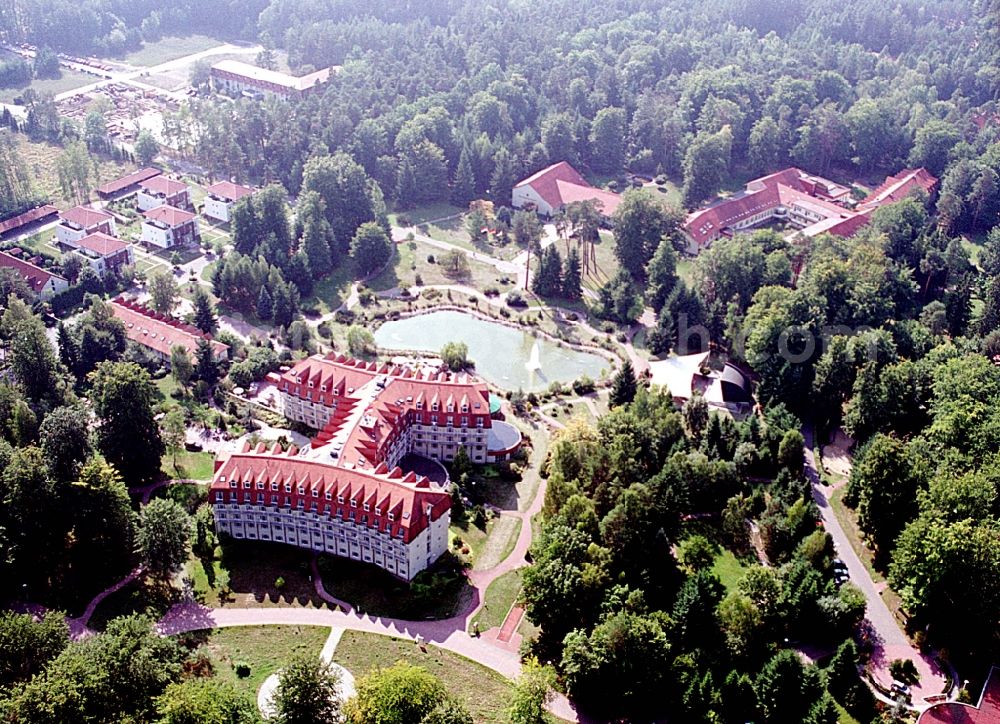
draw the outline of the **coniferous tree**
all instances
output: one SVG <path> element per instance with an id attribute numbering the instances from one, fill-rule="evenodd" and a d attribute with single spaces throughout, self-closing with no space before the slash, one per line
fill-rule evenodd
<path id="1" fill-rule="evenodd" d="M 638 382 L 635 376 L 634 369 L 630 360 L 626 360 L 618 372 L 613 379 L 612 387 L 609 400 L 612 407 L 623 405 L 633 400 L 637 391 Z"/>
<path id="2" fill-rule="evenodd" d="M 532 281 L 532 290 L 540 296 L 554 296 L 561 293 L 562 260 L 554 244 L 547 247 L 541 254 L 538 269 Z"/>
<path id="3" fill-rule="evenodd" d="M 579 254 L 576 248 L 572 247 L 567 255 L 563 269 L 561 293 L 563 297 L 569 300 L 576 301 L 582 297 L 582 280 Z"/>
<path id="4" fill-rule="evenodd" d="M 474 199 L 476 194 L 474 173 L 467 149 L 463 147 L 455 173 L 451 193 L 451 200 L 454 205 L 465 208 Z"/>
<path id="5" fill-rule="evenodd" d="M 273 312 L 273 303 L 271 295 L 266 286 L 261 286 L 256 307 L 256 316 L 261 320 L 267 320 L 271 319 Z"/>
<path id="6" fill-rule="evenodd" d="M 212 335 L 216 331 L 217 325 L 217 319 L 214 305 L 211 300 L 208 294 L 201 285 L 197 285 L 193 297 L 193 317 L 194 325 L 204 332 Z"/>

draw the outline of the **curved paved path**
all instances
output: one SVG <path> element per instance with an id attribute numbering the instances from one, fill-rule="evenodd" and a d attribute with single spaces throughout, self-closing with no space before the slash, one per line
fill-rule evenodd
<path id="1" fill-rule="evenodd" d="M 864 594 L 866 601 L 866 619 L 874 640 L 874 649 L 870 669 L 874 678 L 888 690 L 892 680 L 888 670 L 889 664 L 896 659 L 910 659 L 915 665 L 920 675 L 920 684 L 911 688 L 913 708 L 920 711 L 930 706 L 924 698 L 941 695 L 948 682 L 948 677 L 935 660 L 913 646 L 881 596 L 885 586 L 874 582 L 868 570 L 855 551 L 847 534 L 836 517 L 830 499 L 837 488 L 824 485 L 814 454 L 814 436 L 812 427 L 803 427 L 805 464 L 804 472 L 811 486 L 813 499 L 818 506 L 825 529 L 833 539 L 838 556 L 846 564 L 851 582 Z"/>

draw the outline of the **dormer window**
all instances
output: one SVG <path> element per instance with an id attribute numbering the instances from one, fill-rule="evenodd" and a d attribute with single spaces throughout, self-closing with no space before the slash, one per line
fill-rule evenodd
<path id="1" fill-rule="evenodd" d="M 381 517 L 382 513 L 381 510 L 382 509 L 377 507 L 375 510 L 375 514 L 377 517 Z"/>
<path id="2" fill-rule="evenodd" d="M 421 401 L 417 401 L 415 406 L 417 410 L 423 410 L 423 402 Z"/>
<path id="3" fill-rule="evenodd" d="M 339 504 L 343 504 L 344 503 L 344 499 L 343 495 L 338 495 L 337 497 L 337 501 Z"/>
<path id="4" fill-rule="evenodd" d="M 284 492 L 286 493 L 290 493 L 291 491 L 291 484 L 287 483 L 284 486 Z"/>
<path id="5" fill-rule="evenodd" d="M 272 482 L 270 486 L 270 490 L 275 492 L 278 491 L 279 486 L 277 482 Z"/>
<path id="6" fill-rule="evenodd" d="M 350 502 L 351 509 L 352 508 L 356 508 L 357 506 L 357 501 L 352 499 Z"/>
<path id="7" fill-rule="evenodd" d="M 237 488 L 238 487 L 238 483 L 236 481 L 232 481 L 229 483 L 229 487 L 233 489 Z"/>
<path id="8" fill-rule="evenodd" d="M 251 488 L 251 484 L 250 481 L 244 481 L 243 486 L 244 489 L 249 489 Z"/>
<path id="9" fill-rule="evenodd" d="M 395 517 L 393 513 L 391 512 L 389 512 L 387 516 L 389 521 L 394 521 L 395 519 Z"/>
<path id="10" fill-rule="evenodd" d="M 312 491 L 312 496 L 315 497 L 319 497 L 319 490 L 314 488 Z"/>
<path id="11" fill-rule="evenodd" d="M 265 489 L 264 488 L 264 484 L 263 482 L 260 482 L 256 483 L 256 489 L 261 490 Z"/>
<path id="12" fill-rule="evenodd" d="M 326 492 L 328 493 L 325 493 L 325 500 L 329 501 L 332 500 L 332 495 L 330 492 Z"/>
<path id="13" fill-rule="evenodd" d="M 301 486 L 297 486 L 297 491 L 299 495 L 303 495 L 305 491 L 304 492 L 304 487 L 300 485 Z"/>
<path id="14" fill-rule="evenodd" d="M 314 388 L 315 386 L 313 381 L 311 379 L 308 383 L 309 388 Z"/>
<path id="15" fill-rule="evenodd" d="M 438 411 L 439 409 L 439 404 L 436 402 L 432 404 L 431 410 L 434 411 Z"/>
<path id="16" fill-rule="evenodd" d="M 326 391 L 327 393 L 327 385 L 321 385 L 321 391 L 325 393 Z"/>
<path id="17" fill-rule="evenodd" d="M 363 505 L 363 509 L 365 512 L 369 512 L 370 511 L 370 507 L 368 503 L 364 503 Z"/>
<path id="18" fill-rule="evenodd" d="M 461 407 L 461 412 L 466 413 L 469 411 L 468 405 L 467 404 L 463 404 Z"/>

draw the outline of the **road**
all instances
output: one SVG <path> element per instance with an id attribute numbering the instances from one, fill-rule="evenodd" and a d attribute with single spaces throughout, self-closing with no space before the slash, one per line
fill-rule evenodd
<path id="1" fill-rule="evenodd" d="M 887 689 L 893 679 L 888 671 L 889 664 L 896 659 L 909 659 L 915 664 L 920 675 L 920 685 L 911 687 L 914 709 L 921 710 L 928 706 L 924 697 L 940 695 L 947 685 L 948 678 L 936 661 L 912 645 L 882 597 L 881 590 L 885 586 L 876 584 L 852 545 L 851 540 L 836 516 L 830 500 L 835 489 L 824 485 L 814 454 L 814 435 L 811 426 L 802 429 L 805 440 L 805 474 L 810 484 L 813 498 L 819 509 L 823 525 L 832 538 L 839 558 L 846 564 L 851 582 L 864 594 L 866 601 L 866 618 L 874 635 L 874 650 L 869 668 L 873 677 Z"/>
<path id="2" fill-rule="evenodd" d="M 99 71 L 108 74 L 105 78 L 90 84 L 57 94 L 54 98 L 56 103 L 81 94 L 90 93 L 107 85 L 118 83 L 128 84 L 169 97 L 179 102 L 188 98 L 184 94 L 167 91 L 150 85 L 138 80 L 142 77 L 172 71 L 210 56 L 226 54 L 256 54 L 261 50 L 261 46 L 248 47 L 229 44 L 224 44 L 147 68 L 134 68 L 123 71 Z M 88 68 L 89 73 L 95 70 Z"/>

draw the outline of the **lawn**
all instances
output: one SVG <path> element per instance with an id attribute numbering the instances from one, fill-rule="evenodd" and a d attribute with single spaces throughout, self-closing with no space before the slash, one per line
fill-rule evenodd
<path id="1" fill-rule="evenodd" d="M 523 572 L 519 569 L 504 574 L 493 581 L 489 586 L 485 594 L 483 605 L 474 620 L 470 622 L 470 629 L 474 630 L 477 623 L 480 632 L 484 633 L 492 628 L 500 626 L 516 600 L 521 590 Z"/>
<path id="2" fill-rule="evenodd" d="M 34 80 L 29 87 L 41 95 L 48 94 L 57 95 L 101 80 L 99 77 L 80 72 L 61 68 L 61 78 Z M 15 99 L 23 94 L 26 88 L 8 88 L 0 89 L 0 103 L 13 103 Z"/>
<path id="3" fill-rule="evenodd" d="M 600 240 L 594 247 L 596 262 L 584 276 L 583 281 L 583 287 L 596 291 L 616 275 L 620 266 L 615 251 L 614 235 L 608 231 L 601 231 Z M 561 254 L 565 256 L 566 251 L 564 243 L 559 249 Z"/>
<path id="4" fill-rule="evenodd" d="M 509 721 L 505 711 L 512 688 L 512 684 L 498 673 L 463 657 L 430 645 L 424 645 L 423 650 L 415 643 L 407 640 L 375 634 L 352 631 L 345 631 L 333 659 L 347 668 L 358 678 L 376 668 L 390 666 L 399 661 L 421 666 L 431 672 L 441 680 L 447 690 L 467 708 L 477 723 L 500 723 Z"/>
<path id="5" fill-rule="evenodd" d="M 673 181 L 668 180 L 662 185 L 658 185 L 654 183 L 646 184 L 644 187 L 650 195 L 659 200 L 670 208 L 677 209 L 683 209 L 683 204 L 682 195 L 680 187 Z"/>
<path id="6" fill-rule="evenodd" d="M 158 41 L 152 43 L 146 42 L 141 49 L 125 56 L 124 61 L 131 65 L 145 67 L 150 67 L 158 65 L 221 45 L 220 41 L 204 35 L 191 35 L 186 37 L 165 37 Z"/>
<path id="7" fill-rule="evenodd" d="M 168 451 L 161 460 L 161 473 L 172 479 L 210 480 L 213 476 L 215 456 L 212 452 L 193 452 L 182 450 L 175 453 Z"/>
<path id="8" fill-rule="evenodd" d="M 522 524 L 520 519 L 512 516 L 502 516 L 495 519 L 489 527 L 489 535 L 480 548 L 474 562 L 474 568 L 478 570 L 487 570 L 496 566 L 510 556 L 518 540 Z"/>
<path id="9" fill-rule="evenodd" d="M 415 208 L 411 210 L 400 210 L 389 214 L 389 223 L 394 226 L 402 226 L 400 219 L 408 221 L 408 225 L 418 225 L 443 218 L 463 214 L 466 210 L 448 203 L 438 203 Z"/>
<path id="10" fill-rule="evenodd" d="M 329 627 L 275 625 L 271 626 L 242 626 L 220 629 L 195 631 L 180 637 L 183 642 L 198 643 L 196 653 L 205 654 L 212 663 L 215 677 L 232 683 L 255 699 L 257 690 L 266 678 L 286 665 L 293 656 L 300 653 L 318 656 L 330 633 Z M 240 677 L 235 670 L 235 663 L 246 663 L 251 671 L 248 676 Z"/>
<path id="11" fill-rule="evenodd" d="M 746 573 L 747 568 L 735 555 L 732 551 L 722 548 L 717 554 L 709 571 L 718 578 L 728 593 L 734 590 Z"/>
<path id="12" fill-rule="evenodd" d="M 62 209 L 69 208 L 77 204 L 76 200 L 67 200 L 63 198 L 58 176 L 57 163 L 64 150 L 60 145 L 31 141 L 23 134 L 18 133 L 14 135 L 18 145 L 18 150 L 33 180 L 36 189 L 52 203 Z M 101 183 L 115 179 L 136 169 L 135 165 L 111 160 L 108 156 L 91 156 L 96 163 L 97 173 L 91 177 L 90 188 L 95 187 Z M 119 238 L 124 238 L 119 228 Z"/>
<path id="13" fill-rule="evenodd" d="M 337 557 L 324 555 L 320 557 L 319 566 L 324 586 L 328 593 L 354 606 L 358 611 L 372 615 L 411 620 L 447 618 L 455 614 L 473 593 L 466 578 L 459 572 L 448 569 L 449 560 L 440 560 L 418 576 L 413 584 L 408 584 L 374 565 Z"/>
<path id="14" fill-rule="evenodd" d="M 23 249 L 28 249 L 37 254 L 45 254 L 61 260 L 62 252 L 53 242 L 54 235 L 52 230 L 47 230 L 35 234 L 17 242 L 17 245 Z"/>

